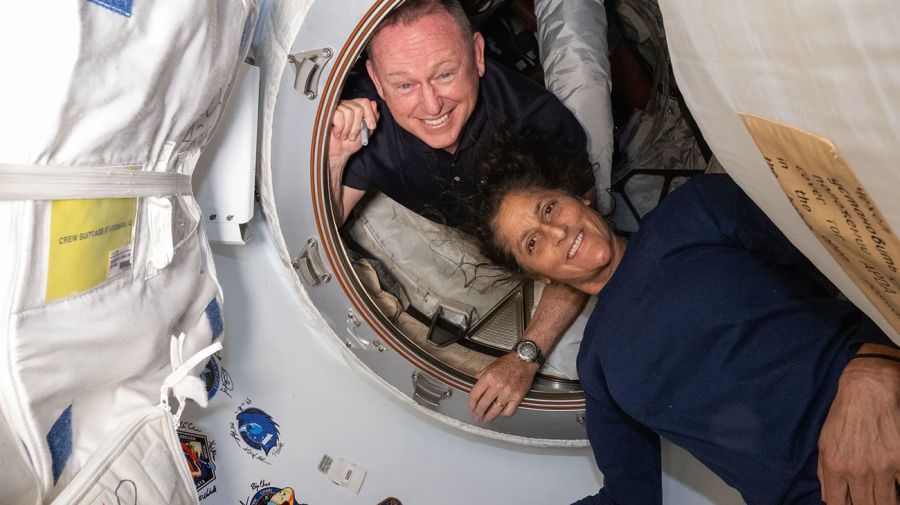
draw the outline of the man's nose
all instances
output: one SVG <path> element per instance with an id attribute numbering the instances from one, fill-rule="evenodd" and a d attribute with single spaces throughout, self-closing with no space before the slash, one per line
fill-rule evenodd
<path id="1" fill-rule="evenodd" d="M 424 109 L 427 114 L 436 115 L 441 111 L 442 106 L 442 102 L 435 90 L 434 86 L 430 84 L 423 86 L 423 94 L 422 98 Z"/>

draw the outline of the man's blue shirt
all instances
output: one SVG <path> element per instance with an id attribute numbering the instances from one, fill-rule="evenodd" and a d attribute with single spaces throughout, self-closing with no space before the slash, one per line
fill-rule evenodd
<path id="1" fill-rule="evenodd" d="M 401 127 L 392 116 L 386 104 L 378 95 L 374 85 L 366 74 L 349 83 L 344 95 L 349 98 L 365 97 L 376 101 L 381 117 L 368 145 L 350 158 L 344 172 L 343 185 L 365 191 L 376 188 L 406 207 L 437 222 L 456 227 L 466 221 L 466 213 L 462 205 L 466 199 L 475 193 L 479 152 L 493 139 L 495 132 L 502 127 L 520 131 L 530 126 L 558 134 L 561 142 L 587 157 L 585 133 L 573 114 L 550 92 L 524 77 L 487 59 L 485 75 L 480 80 L 477 104 L 461 133 L 460 145 L 454 154 L 432 148 Z"/>

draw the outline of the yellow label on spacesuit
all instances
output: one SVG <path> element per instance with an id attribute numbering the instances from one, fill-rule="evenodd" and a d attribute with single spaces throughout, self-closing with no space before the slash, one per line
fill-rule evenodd
<path id="1" fill-rule="evenodd" d="M 93 199 L 52 201 L 48 265 L 45 298 L 47 302 L 89 289 L 126 271 L 130 271 L 134 221 L 138 200 L 132 199 Z"/>
<path id="2" fill-rule="evenodd" d="M 894 328 L 900 331 L 900 243 L 874 202 L 830 140 L 760 117 L 738 113 L 791 203 L 809 227 L 867 298 Z"/>

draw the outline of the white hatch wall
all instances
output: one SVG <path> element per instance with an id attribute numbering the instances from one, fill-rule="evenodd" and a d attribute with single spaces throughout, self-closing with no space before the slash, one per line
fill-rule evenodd
<path id="1" fill-rule="evenodd" d="M 229 308 L 226 318 L 229 344 L 216 359 L 219 383 L 207 411 L 187 411 L 181 432 L 202 436 L 214 447 L 215 477 L 199 490 L 203 505 L 249 503 L 259 489 L 292 487 L 298 505 L 377 504 L 391 495 L 405 505 L 512 504 L 565 504 L 598 491 L 602 480 L 589 449 L 529 448 L 465 433 L 438 422 L 403 403 L 349 367 L 342 352 L 328 343 L 330 329 L 324 328 L 322 319 L 298 301 L 261 217 L 251 222 L 251 241 L 245 246 L 214 245 L 215 262 Z M 686 452 L 663 443 L 664 501 L 666 505 L 735 505 L 743 503 L 739 496 Z M 264 410 L 278 425 L 278 443 L 267 455 L 248 447 L 237 432 L 236 413 L 249 407 Z M 352 463 L 367 474 L 357 495 L 334 483 L 317 468 L 327 453 L 334 461 Z"/>
<path id="2" fill-rule="evenodd" d="M 561 386 L 527 395 L 517 416 L 499 419 L 487 426 L 477 423 L 467 408 L 467 394 L 475 382 L 475 373 L 466 373 L 428 353 L 421 344 L 410 338 L 373 303 L 373 295 L 365 290 L 334 223 L 327 194 L 324 164 L 331 115 L 339 100 L 343 83 L 379 21 L 399 2 L 358 0 L 341 2 L 313 2 L 301 26 L 279 32 L 278 44 L 256 41 L 256 61 L 261 66 L 262 87 L 259 193 L 273 239 L 285 265 L 294 265 L 290 271 L 300 298 L 315 306 L 334 331 L 333 344 L 348 346 L 359 362 L 378 377 L 377 382 L 412 404 L 414 399 L 436 411 L 434 418 L 464 430 L 503 440 L 514 440 L 525 445 L 569 447 L 587 444 L 583 423 L 584 399 L 579 387 L 570 391 Z"/>

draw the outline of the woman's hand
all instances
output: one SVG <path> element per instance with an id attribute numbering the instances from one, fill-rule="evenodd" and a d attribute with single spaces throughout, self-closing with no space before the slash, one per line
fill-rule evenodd
<path id="1" fill-rule="evenodd" d="M 821 486 L 823 501 L 829 505 L 898 505 L 897 484 L 900 480 L 900 363 L 878 358 L 860 358 L 851 360 L 841 375 L 839 388 L 819 437 L 819 454 L 817 471 Z"/>

